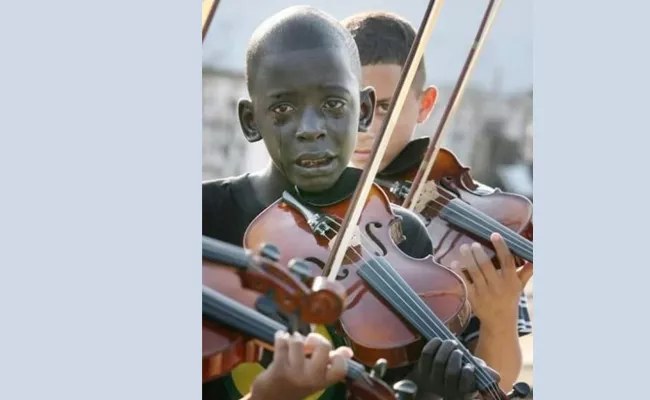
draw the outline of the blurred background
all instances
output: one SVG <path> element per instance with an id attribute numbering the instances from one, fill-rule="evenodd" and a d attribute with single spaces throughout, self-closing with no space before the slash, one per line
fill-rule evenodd
<path id="1" fill-rule="evenodd" d="M 447 128 L 443 145 L 452 150 L 465 165 L 471 167 L 473 177 L 482 183 L 533 198 L 532 172 L 533 160 L 533 5 L 531 0 L 505 0 L 502 5 L 480 55 L 454 118 Z M 426 0 L 387 1 L 383 0 L 314 0 L 298 3 L 287 0 L 221 0 L 203 46 L 203 180 L 221 178 L 259 169 L 268 163 L 268 157 L 262 143 L 251 145 L 244 140 L 237 121 L 236 106 L 238 99 L 247 96 L 244 80 L 245 51 L 248 40 L 253 31 L 264 19 L 288 6 L 303 4 L 314 6 L 340 19 L 361 11 L 380 10 L 394 12 L 408 19 L 417 30 L 427 4 Z M 436 85 L 440 92 L 438 102 L 430 119 L 418 128 L 416 136 L 427 136 L 433 134 L 453 88 L 486 6 L 488 0 L 464 0 L 457 2 L 447 1 L 443 6 L 429 43 L 426 54 L 428 84 Z M 524 352 L 524 368 L 520 379 L 533 384 L 533 334 L 521 339 Z M 526 288 L 532 313 L 533 303 L 533 280 Z"/>

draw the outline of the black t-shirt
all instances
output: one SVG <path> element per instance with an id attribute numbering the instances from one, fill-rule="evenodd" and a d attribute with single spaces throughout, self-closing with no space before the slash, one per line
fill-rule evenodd
<path id="1" fill-rule="evenodd" d="M 204 182 L 202 186 L 203 198 L 203 210 L 202 229 L 203 235 L 236 245 L 241 246 L 245 230 L 255 217 L 267 207 L 258 200 L 250 181 L 248 173 L 237 177 Z M 391 204 L 393 211 L 403 218 L 402 225 L 403 234 L 407 238 L 399 244 L 400 249 L 410 256 L 417 258 L 423 258 L 432 253 L 432 245 L 423 222 L 416 214 L 402 207 Z"/>
<path id="2" fill-rule="evenodd" d="M 257 198 L 248 174 L 236 177 L 204 182 L 202 186 L 203 199 L 202 226 L 203 235 L 230 243 L 242 247 L 245 230 L 255 217 L 265 209 L 267 205 L 262 204 Z M 402 231 L 406 239 L 397 245 L 402 251 L 414 258 L 423 258 L 432 253 L 432 245 L 424 224 L 417 215 L 401 207 L 392 205 L 393 211 L 402 218 Z M 229 376 L 203 385 L 203 400 L 230 400 L 239 398 L 233 390 L 234 385 Z"/>

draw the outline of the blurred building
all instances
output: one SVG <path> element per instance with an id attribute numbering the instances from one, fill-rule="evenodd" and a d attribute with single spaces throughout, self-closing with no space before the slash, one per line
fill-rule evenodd
<path id="1" fill-rule="evenodd" d="M 219 70 L 203 69 L 203 180 L 224 177 L 239 174 L 246 170 L 246 165 L 241 161 L 246 159 L 248 151 L 247 143 L 241 133 L 237 117 L 237 103 L 239 99 L 247 95 L 243 74 Z"/>
<path id="2" fill-rule="evenodd" d="M 498 87 L 488 90 L 484 90 L 468 87 L 463 95 L 456 113 L 445 130 L 442 145 L 454 152 L 464 165 L 472 168 L 472 176 L 477 180 L 487 185 L 500 188 L 532 198 L 532 91 L 508 94 L 501 93 Z M 443 100 L 437 104 L 429 120 L 417 129 L 416 136 L 429 136 L 434 133 L 441 118 L 449 97 L 453 89 L 452 85 L 439 87 L 439 98 Z"/>

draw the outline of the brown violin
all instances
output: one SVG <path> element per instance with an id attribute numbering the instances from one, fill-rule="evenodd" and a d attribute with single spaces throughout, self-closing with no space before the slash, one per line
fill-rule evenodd
<path id="1" fill-rule="evenodd" d="M 533 209 L 532 203 L 524 196 L 500 191 L 476 182 L 470 174 L 470 168 L 463 166 L 451 151 L 441 148 L 438 153 L 430 175 L 421 183 L 424 187 L 421 195 L 412 209 L 424 217 L 427 230 L 434 246 L 434 258 L 442 264 L 448 266 L 454 261 L 460 260 L 460 246 L 478 241 L 487 247 L 486 251 L 498 267 L 498 263 L 489 236 L 495 232 L 501 234 L 511 250 L 513 254 L 527 261 L 533 261 L 533 229 L 532 225 Z M 397 160 L 389 165 L 374 182 L 385 189 L 392 203 L 402 205 L 410 192 L 412 183 L 418 171 L 419 164 L 408 164 L 407 158 L 421 160 L 429 142 L 429 138 L 422 138 L 411 142 Z"/>
<path id="2" fill-rule="evenodd" d="M 278 308 L 284 312 L 296 313 L 312 323 L 324 324 L 333 323 L 339 316 L 343 304 L 338 283 L 329 283 L 320 277 L 312 279 L 303 271 L 293 267 L 294 272 L 304 280 L 312 281 L 312 291 L 308 292 L 303 285 L 284 269 L 280 269 L 268 256 L 277 248 L 266 245 L 256 254 L 226 243 L 203 237 L 203 256 L 211 263 L 204 267 L 204 276 L 213 284 L 216 277 L 232 277 L 233 275 L 219 275 L 218 271 L 230 272 L 233 267 L 242 278 L 240 287 L 252 288 L 266 292 L 272 291 L 274 299 L 279 300 Z M 272 351 L 275 331 L 287 331 L 287 327 L 253 309 L 250 305 L 243 304 L 203 284 L 203 379 L 213 379 L 229 372 L 240 363 L 258 361 L 264 349 Z M 412 399 L 417 387 L 410 381 L 402 381 L 394 385 L 395 393 L 380 379 L 386 369 L 386 360 L 378 360 L 371 374 L 366 373 L 363 366 L 353 361 L 348 361 L 347 384 L 351 399 L 367 400 Z M 233 279 L 229 281 L 230 285 L 220 281 L 216 286 L 228 288 L 231 293 L 242 299 L 250 301 L 254 296 L 246 297 L 237 292 Z"/>
<path id="3" fill-rule="evenodd" d="M 250 362 L 252 357 L 248 350 L 248 339 L 244 336 L 240 334 L 204 320 L 202 332 L 202 382 L 205 383 L 223 376 L 229 373 L 241 363 Z"/>
<path id="4" fill-rule="evenodd" d="M 345 293 L 343 287 L 320 276 L 314 279 L 296 274 L 292 274 L 274 261 L 276 252 L 274 246 L 266 245 L 260 247 L 260 251 L 256 253 L 219 241 L 203 237 L 203 285 L 239 302 L 252 309 L 256 308 L 256 303 L 264 293 L 271 293 L 271 297 L 278 310 L 295 318 L 294 323 L 299 319 L 307 323 L 320 324 L 331 324 L 337 320 L 345 303 Z M 253 360 L 257 354 L 250 352 L 248 340 L 241 336 L 214 325 L 203 319 L 203 383 L 228 373 L 240 363 Z M 311 289 L 302 282 L 307 279 L 312 282 Z"/>
<path id="5" fill-rule="evenodd" d="M 286 331 L 286 327 L 270 318 L 235 301 L 205 286 L 203 286 L 203 314 L 210 322 L 239 333 L 245 336 L 251 340 L 247 346 L 248 360 L 255 360 L 254 354 L 261 354 L 262 349 L 272 350 L 274 336 L 277 331 Z M 346 383 L 350 399 L 361 400 L 381 400 L 410 399 L 414 398 L 417 388 L 413 382 L 406 380 L 400 381 L 393 386 L 393 390 L 377 376 L 385 372 L 385 362 L 380 361 L 369 375 L 362 365 L 352 360 L 347 361 Z"/>
<path id="6" fill-rule="evenodd" d="M 386 359 L 390 368 L 413 364 L 419 358 L 424 342 L 417 330 L 404 323 L 403 318 L 386 305 L 385 300 L 370 290 L 361 276 L 367 267 L 391 265 L 401 278 L 399 283 L 391 283 L 396 287 L 404 284 L 413 289 L 426 304 L 427 311 L 432 312 L 445 322 L 454 333 L 461 333 L 469 321 L 470 309 L 462 279 L 449 269 L 435 263 L 431 257 L 419 260 L 406 256 L 395 244 L 401 239 L 399 220 L 392 211 L 387 197 L 379 187 L 375 186 L 366 202 L 353 243 L 346 253 L 343 264 L 335 280 L 345 287 L 348 301 L 339 321 L 340 333 L 347 338 L 356 358 L 364 364 L 370 366 L 379 358 Z M 244 237 L 244 248 L 255 248 L 273 238 L 279 249 L 279 263 L 293 267 L 297 265 L 315 275 L 322 274 L 336 235 L 339 231 L 343 217 L 349 206 L 349 201 L 345 200 L 333 205 L 324 207 L 295 193 L 285 192 L 282 199 L 268 207 L 249 225 Z M 356 184 L 359 170 L 349 169 L 344 172 L 341 183 Z M 390 295 L 398 300 L 402 294 L 395 292 Z M 290 261 L 297 258 L 303 261 Z"/>

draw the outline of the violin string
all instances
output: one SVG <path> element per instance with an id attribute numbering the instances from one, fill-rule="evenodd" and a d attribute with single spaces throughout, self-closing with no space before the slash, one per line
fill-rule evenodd
<path id="1" fill-rule="evenodd" d="M 478 365 L 469 351 L 461 344 L 460 348 L 469 362 L 473 364 L 475 367 L 477 381 L 485 386 L 486 390 L 497 399 L 501 396 L 492 392 L 494 389 L 490 385 L 495 381 L 483 370 L 482 366 Z M 420 305 L 416 303 L 415 306 L 420 308 L 420 311 L 426 315 L 435 328 L 438 328 L 438 330 L 431 328 L 436 336 L 445 339 L 457 339 L 453 333 L 449 331 L 434 313 L 432 319 L 430 310 L 419 307 Z M 408 305 L 408 302 L 401 296 L 397 293 L 397 298 L 401 300 Z M 356 251 L 352 248 L 349 249 L 362 259 L 364 258 Z M 333 228 L 327 227 L 335 233 L 337 232 Z M 429 327 L 426 323 L 426 321 L 422 321 L 425 323 L 424 328 Z M 362 244 L 361 244 L 362 249 L 368 251 Z M 399 282 L 395 281 L 398 287 L 401 286 Z M 356 264 L 353 260 L 351 264 L 356 265 Z M 419 316 L 420 320 L 422 320 L 423 316 Z M 334 239 L 326 238 L 330 241 Z M 394 295 L 396 293 L 393 289 Z M 370 265 L 369 260 L 368 263 Z"/>
<path id="2" fill-rule="evenodd" d="M 203 309 L 211 310 L 214 315 L 220 315 L 217 319 L 221 325 L 230 325 L 243 330 L 245 334 L 255 333 L 254 337 L 268 344 L 273 344 L 275 332 L 279 331 L 286 332 L 286 328 L 278 326 L 276 321 L 269 322 L 269 319 L 254 310 L 229 308 L 226 304 L 221 302 L 211 289 L 206 291 L 204 286 L 203 295 Z M 365 374 L 365 370 L 362 365 L 352 360 L 346 360 L 347 367 L 346 376 L 353 379 Z M 228 324 L 228 317 L 232 318 Z M 222 293 L 216 292 L 220 295 Z"/>
<path id="3" fill-rule="evenodd" d="M 496 232 L 500 234 L 510 249 L 526 254 L 527 253 L 532 253 L 529 245 L 531 242 L 516 233 L 512 234 L 507 231 L 511 229 L 496 221 L 493 223 L 488 220 L 485 220 L 486 224 L 482 225 L 468 216 L 452 208 L 443 205 L 448 212 L 454 213 L 469 222 L 477 224 L 477 234 L 489 237 L 491 233 Z M 430 205 L 426 205 L 425 209 L 435 209 Z"/>
<path id="4" fill-rule="evenodd" d="M 445 209 L 462 217 L 471 222 L 475 222 L 479 226 L 488 229 L 488 234 L 492 232 L 499 232 L 507 242 L 509 241 L 513 244 L 521 246 L 522 250 L 526 250 L 526 248 L 531 242 L 503 224 L 491 218 L 483 213 L 468 205 L 468 213 L 471 209 L 474 213 L 467 215 L 455 209 L 448 206 L 444 203 L 434 198 L 431 202 L 427 202 L 426 209 L 434 209 L 429 203 L 433 202 L 435 204 L 440 206 Z M 438 192 L 442 198 L 451 203 L 452 201 L 457 200 L 465 204 L 462 200 L 456 198 L 446 193 L 446 189 L 436 183 L 436 188 L 444 190 Z M 481 221 L 485 226 L 481 226 Z"/>
<path id="5" fill-rule="evenodd" d="M 416 301 L 410 302 L 403 300 L 418 294 L 412 293 L 411 295 L 404 287 L 409 285 L 399 275 L 395 270 L 391 270 L 390 264 L 386 266 L 379 262 L 372 265 L 377 267 L 383 274 L 373 269 L 375 276 L 383 282 L 385 288 L 393 293 L 398 298 L 404 301 L 405 306 L 411 308 L 412 313 L 425 323 L 425 327 L 430 327 L 431 325 L 427 325 L 425 319 L 429 320 L 432 326 L 439 329 L 437 330 L 431 328 L 437 337 L 443 337 L 447 339 L 455 339 L 454 335 L 448 329 L 440 319 L 428 310 L 423 307 Z M 459 349 L 470 363 L 476 367 L 478 381 L 485 385 L 487 390 L 491 390 L 490 384 L 494 381 L 485 373 L 485 380 L 481 382 L 482 367 L 474 359 L 471 353 L 463 345 L 459 345 Z M 391 285 L 385 278 L 390 278 L 395 285 Z M 395 288 L 403 290 L 404 294 L 400 295 Z M 420 313 L 413 309 L 413 306 L 418 307 Z"/>
<path id="6" fill-rule="evenodd" d="M 466 207 L 467 215 L 444 203 L 436 199 L 427 202 L 425 209 L 435 210 L 431 203 L 438 205 L 442 208 L 451 213 L 458 215 L 467 221 L 475 223 L 480 227 L 489 229 L 481 232 L 488 235 L 493 232 L 497 232 L 501 234 L 510 247 L 517 247 L 520 251 L 525 252 L 532 253 L 532 242 L 498 221 L 488 216 L 461 200 L 447 193 L 445 188 L 434 182 L 436 187 L 443 190 L 438 191 L 442 198 L 455 205 Z M 484 222 L 485 226 L 481 226 L 480 222 Z"/>
<path id="7" fill-rule="evenodd" d="M 478 228 L 482 230 L 476 234 L 481 233 L 489 237 L 490 233 L 497 232 L 502 236 L 510 248 L 519 250 L 522 253 L 532 253 L 532 242 L 522 236 L 503 224 L 486 216 L 480 215 L 483 213 L 469 214 L 465 214 L 454 208 L 448 206 L 437 200 L 432 200 L 432 202 L 443 207 L 448 212 L 453 213 L 470 222 L 475 223 Z M 435 211 L 435 208 L 430 204 L 426 204 L 425 209 Z M 455 203 L 454 206 L 460 206 L 461 203 Z M 472 207 L 467 205 L 468 210 Z M 465 206 L 464 202 L 460 202 Z"/>
<path id="8" fill-rule="evenodd" d="M 442 324 L 442 331 L 444 334 L 438 334 L 438 336 L 443 337 L 447 339 L 457 339 L 454 334 L 450 332 L 446 326 L 439 320 L 431 320 L 435 324 Z M 489 382 L 494 382 L 485 371 L 480 366 L 475 364 L 478 372 L 483 374 L 483 376 L 477 376 L 480 382 L 481 377 L 485 378 L 488 382 L 483 382 L 489 390 Z M 362 255 L 358 253 L 352 246 L 349 250 L 350 250 L 358 257 L 363 260 Z M 373 245 L 373 247 L 381 252 L 382 251 L 379 247 L 373 240 L 368 241 Z M 369 251 L 369 250 L 360 239 L 360 246 L 364 251 Z M 333 218 L 329 218 L 329 220 L 336 224 L 339 229 L 341 224 Z M 361 235 L 361 239 L 367 239 L 365 234 L 360 231 Z M 358 264 L 353 261 L 348 258 L 350 257 L 345 256 L 348 260 L 352 262 L 353 266 Z M 328 229 L 332 230 L 337 235 L 337 231 L 332 228 L 328 226 Z M 326 237 L 331 242 L 333 238 Z M 467 349 L 462 348 L 467 352 Z M 472 361 L 473 361 L 473 359 L 469 359 Z M 430 318 L 430 315 L 427 316 Z M 471 357 L 471 353 L 470 354 Z"/>
<path id="9" fill-rule="evenodd" d="M 440 330 L 436 334 L 436 336 L 446 339 L 452 339 L 457 340 L 454 334 L 450 332 L 444 324 L 436 316 L 435 319 L 431 318 L 431 322 Z M 489 384 L 492 380 L 487 373 L 482 368 L 480 365 L 476 365 L 474 360 L 470 357 L 469 361 L 475 364 L 476 370 L 477 380 L 489 388 Z M 350 250 L 363 261 L 362 255 L 358 253 L 352 246 L 349 250 Z M 358 267 L 357 263 L 353 261 L 346 255 L 345 257 L 354 265 Z M 360 247 L 366 251 L 370 251 L 361 242 Z M 328 226 L 328 229 L 337 234 L 336 230 Z M 330 220 L 335 223 L 340 227 L 340 224 L 331 218 Z M 331 242 L 334 238 L 325 237 Z M 403 301 L 406 301 L 398 294 L 397 296 Z M 426 311 L 431 311 L 430 310 L 425 310 L 425 314 L 429 314 Z M 379 247 L 371 241 L 377 248 Z M 464 346 L 460 345 L 465 351 Z M 484 381 L 480 381 L 482 377 Z M 362 233 L 362 237 L 365 238 L 365 237 Z M 442 328 L 439 327 L 442 323 Z M 365 261 L 369 263 L 371 261 Z"/>
<path id="10" fill-rule="evenodd" d="M 480 223 L 476 223 L 479 228 L 484 228 L 487 230 L 482 230 L 481 232 L 488 236 L 493 232 L 499 232 L 502 236 L 508 247 L 512 249 L 514 247 L 518 248 L 521 252 L 526 253 L 528 249 L 524 248 L 527 246 L 523 245 L 519 246 L 517 240 L 519 239 L 523 240 L 527 242 L 527 244 L 532 244 L 532 243 L 518 234 L 508 228 L 497 221 L 494 221 L 494 224 L 490 223 L 493 229 L 483 226 L 482 227 Z M 448 207 L 441 203 L 437 203 L 446 208 L 447 210 L 458 215 L 463 218 L 471 222 L 476 222 L 469 217 L 452 208 Z M 508 243 L 508 238 L 510 234 L 511 242 L 513 235 L 515 239 L 513 243 Z M 381 250 L 375 243 L 370 241 L 375 245 L 377 249 Z M 468 205 L 469 210 L 474 208 Z M 426 207 L 432 207 L 428 205 Z M 506 229 L 499 229 L 504 228 Z M 340 226 L 341 225 L 337 223 Z"/>

